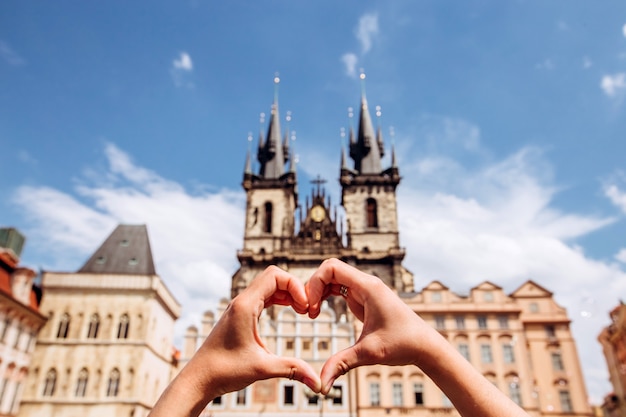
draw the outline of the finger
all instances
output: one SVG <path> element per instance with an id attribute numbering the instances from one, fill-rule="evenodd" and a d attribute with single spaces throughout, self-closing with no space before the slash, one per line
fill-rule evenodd
<path id="1" fill-rule="evenodd" d="M 321 389 L 321 382 L 319 374 L 304 360 L 296 358 L 279 357 L 275 355 L 272 355 L 271 359 L 266 361 L 264 366 L 267 371 L 268 378 L 280 377 L 298 381 L 305 384 L 314 392 L 319 393 Z"/>
<path id="2" fill-rule="evenodd" d="M 362 365 L 359 362 L 357 352 L 354 345 L 337 353 L 329 358 L 325 363 L 320 373 L 321 383 L 321 393 L 325 395 L 329 392 L 332 387 L 335 380 L 342 375 L 346 374 L 350 370 Z"/>
<path id="3" fill-rule="evenodd" d="M 289 305 L 293 306 L 296 311 L 305 313 L 308 309 L 308 301 L 303 284 L 299 279 L 285 271 L 275 266 L 270 266 L 254 279 L 248 288 L 251 292 L 250 296 L 259 297 L 262 301 L 262 307 L 268 307 L 274 304 Z"/>
<path id="4" fill-rule="evenodd" d="M 307 293 L 309 300 L 309 314 L 311 318 L 315 318 L 319 313 L 321 306 L 321 302 L 328 296 L 328 292 L 335 292 L 339 295 L 339 288 L 343 285 L 352 290 L 352 296 L 356 296 L 356 301 L 362 304 L 362 300 L 360 296 L 360 288 L 366 280 L 372 278 L 368 275 L 349 265 L 337 259 L 329 259 L 323 262 L 307 283 Z"/>

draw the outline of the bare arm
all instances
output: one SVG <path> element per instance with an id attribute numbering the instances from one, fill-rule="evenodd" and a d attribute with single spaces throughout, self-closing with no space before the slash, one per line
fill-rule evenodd
<path id="1" fill-rule="evenodd" d="M 239 390 L 258 380 L 280 377 L 291 378 L 304 383 L 317 393 L 320 389 L 319 376 L 306 361 L 296 358 L 283 358 L 270 353 L 263 344 L 258 333 L 257 322 L 263 309 L 275 304 L 291 306 L 297 312 L 303 314 L 308 311 L 308 303 L 303 285 L 300 280 L 276 267 L 269 267 L 252 281 L 249 287 L 232 301 L 210 334 L 196 353 L 162 394 L 149 415 L 153 417 L 167 417 L 198 416 L 211 400 L 226 393 Z"/>
<path id="2" fill-rule="evenodd" d="M 468 417 L 500 417 L 504 415 L 517 417 L 529 415 L 487 380 L 468 362 L 434 329 L 426 323 L 403 302 L 380 279 L 362 272 L 336 259 L 332 259 L 324 262 L 306 285 L 309 302 L 309 314 L 313 319 L 319 314 L 322 301 L 330 295 L 339 295 L 341 286 L 347 287 L 346 301 L 353 314 L 363 322 L 363 330 L 355 345 L 337 353 L 326 362 L 321 372 L 322 393 L 328 393 L 335 379 L 349 370 L 359 366 L 376 364 L 391 365 L 415 365 L 425 372 L 442 390 L 452 402 L 461 415 Z"/>

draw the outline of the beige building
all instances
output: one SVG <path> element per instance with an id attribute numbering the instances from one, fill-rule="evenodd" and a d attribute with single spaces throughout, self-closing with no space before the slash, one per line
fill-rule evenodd
<path id="1" fill-rule="evenodd" d="M 611 321 L 610 325 L 603 329 L 598 336 L 598 340 L 602 346 L 603 351 L 607 365 L 611 384 L 613 388 L 613 392 L 608 394 L 605 398 L 602 407 L 603 412 L 606 417 L 621 417 L 626 416 L 626 305 L 622 302 L 609 313 Z"/>
<path id="2" fill-rule="evenodd" d="M 31 417 L 39 416 L 74 417 L 119 416 L 144 417 L 173 376 L 176 365 L 176 356 L 173 347 L 173 326 L 180 313 L 180 307 L 155 271 L 146 226 L 119 225 L 81 269 L 76 272 L 45 272 L 42 279 L 45 292 L 40 308 L 49 320 L 41 331 L 35 350 L 32 365 L 19 415 Z"/>
<path id="3" fill-rule="evenodd" d="M 39 312 L 39 305 L 41 298 L 41 289 L 33 282 L 37 274 L 32 269 L 19 266 L 20 257 L 25 240 L 24 236 L 13 228 L 1 228 L 0 233 L 0 416 L 14 416 L 18 413 L 26 379 L 31 371 L 31 363 L 37 335 L 47 319 Z"/>
<path id="4" fill-rule="evenodd" d="M 395 191 L 401 180 L 392 146 L 390 168 L 382 169 L 381 162 L 385 149 L 380 127 L 374 130 L 366 97 L 362 94 L 356 130 L 348 129 L 349 154 L 354 166 L 348 166 L 345 150 L 341 150 L 340 182 L 345 219 L 341 219 L 321 186 L 324 181 L 318 178 L 303 206 L 298 202 L 298 187 L 289 131 L 281 132 L 277 97 L 275 93 L 267 134 L 260 133 L 257 152 L 258 170 L 253 173 L 250 151 L 247 157 L 243 181 L 247 201 L 243 247 L 237 254 L 241 266 L 232 279 L 231 297 L 236 296 L 265 267 L 273 263 L 306 281 L 325 258 L 336 257 L 378 277 L 405 299 L 406 303 L 435 327 L 492 382 L 534 416 L 591 416 L 579 362 L 566 311 L 555 303 L 550 292 L 532 281 L 526 282 L 508 296 L 494 283 L 484 282 L 471 289 L 468 297 L 455 294 L 442 284 L 434 281 L 415 293 L 412 274 L 401 265 L 406 251 L 400 246 Z M 418 368 L 373 366 L 356 369 L 337 380 L 331 398 L 318 398 L 300 384 L 285 379 L 256 383 L 241 391 L 218 398 L 206 408 L 204 415 L 265 416 L 309 415 L 356 416 L 405 415 L 419 416 L 458 415 L 442 392 Z M 278 354 L 305 358 L 318 370 L 329 356 L 351 344 L 360 332 L 360 325 L 350 314 L 342 297 L 329 299 L 320 318 L 312 321 L 284 307 L 275 307 L 265 312 L 259 323 L 260 332 L 268 348 Z M 207 312 L 200 328 L 190 327 L 186 334 L 182 363 L 187 361 L 210 330 L 227 304 L 225 299 L 218 313 Z"/>

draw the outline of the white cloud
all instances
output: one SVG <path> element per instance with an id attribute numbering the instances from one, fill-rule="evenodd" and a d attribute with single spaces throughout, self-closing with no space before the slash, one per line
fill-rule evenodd
<path id="1" fill-rule="evenodd" d="M 358 58 L 356 54 L 352 53 L 345 53 L 341 58 L 341 59 L 345 66 L 346 72 L 347 75 L 353 78 L 356 78 L 357 74 L 356 67 L 358 62 Z"/>
<path id="2" fill-rule="evenodd" d="M 537 69 L 542 70 L 552 70 L 556 68 L 556 65 L 552 59 L 548 58 L 547 58 L 540 62 L 535 65 L 536 70 Z"/>
<path id="3" fill-rule="evenodd" d="M 361 54 L 360 56 L 353 52 L 348 52 L 341 56 L 341 60 L 344 65 L 346 73 L 349 77 L 356 78 L 357 75 L 356 66 L 360 59 L 371 50 L 374 38 L 379 33 L 378 18 L 378 13 L 369 13 L 361 16 L 354 33 L 361 46 Z"/>
<path id="4" fill-rule="evenodd" d="M 626 24 L 624 24 L 622 28 L 622 32 L 625 38 L 626 36 Z"/>
<path id="5" fill-rule="evenodd" d="M 12 49 L 9 44 L 4 41 L 0 40 L 0 56 L 9 64 L 13 66 L 20 66 L 26 64 L 25 60 Z"/>
<path id="6" fill-rule="evenodd" d="M 227 190 L 220 192 L 194 195 L 186 191 L 181 185 L 163 178 L 151 171 L 135 165 L 127 154 L 111 143 L 104 148 L 109 168 L 98 176 L 106 181 L 95 182 L 88 176 L 83 177 L 72 193 L 66 193 L 44 186 L 20 186 L 14 196 L 14 203 L 21 207 L 33 226 L 25 231 L 32 243 L 50 250 L 50 261 L 44 268 L 58 270 L 77 270 L 117 224 L 147 224 L 157 270 L 177 299 L 183 306 L 183 316 L 177 325 L 179 331 L 191 324 L 197 324 L 202 313 L 216 304 L 219 299 L 229 295 L 230 278 L 236 269 L 235 249 L 241 246 L 244 208 L 243 194 Z"/>
<path id="7" fill-rule="evenodd" d="M 593 66 L 593 62 L 588 56 L 584 56 L 583 59 L 583 63 L 582 65 L 584 69 L 587 69 L 592 67 Z"/>
<path id="8" fill-rule="evenodd" d="M 194 84 L 190 79 L 193 68 L 193 64 L 192 60 L 190 56 L 187 52 L 181 52 L 179 58 L 173 60 L 172 65 L 170 72 L 172 76 L 174 82 L 177 87 L 181 87 L 194 88 Z"/>
<path id="9" fill-rule="evenodd" d="M 622 263 L 626 263 L 626 248 L 620 249 L 617 254 L 615 254 L 614 258 L 620 262 Z"/>
<path id="10" fill-rule="evenodd" d="M 601 81 L 600 86 L 607 96 L 611 97 L 615 97 L 625 92 L 626 90 L 626 73 L 618 73 L 611 75 L 604 75 Z"/>
<path id="11" fill-rule="evenodd" d="M 366 14 L 360 17 L 358 25 L 355 34 L 357 38 L 361 44 L 361 49 L 363 54 L 368 53 L 372 46 L 373 37 L 377 35 L 379 31 L 378 22 L 378 13 L 369 13 L 371 14 Z"/>
<path id="12" fill-rule="evenodd" d="M 191 58 L 189 54 L 185 52 L 181 52 L 179 58 L 174 60 L 173 62 L 173 66 L 174 68 L 186 71 L 192 71 L 193 69 L 193 64 Z"/>

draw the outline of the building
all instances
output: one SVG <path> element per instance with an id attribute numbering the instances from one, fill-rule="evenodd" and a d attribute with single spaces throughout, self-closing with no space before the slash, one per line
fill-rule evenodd
<path id="1" fill-rule="evenodd" d="M 49 319 L 39 335 L 32 362 L 32 372 L 29 376 L 19 415 L 23 416 L 92 417 L 110 415 L 139 417 L 146 416 L 156 400 L 172 378 L 176 368 L 176 356 L 173 347 L 173 326 L 180 313 L 180 307 L 155 271 L 147 230 L 145 226 L 119 225 L 77 272 L 44 272 L 41 280 L 45 293 L 40 309 Z"/>
<path id="2" fill-rule="evenodd" d="M 19 265 L 21 254 L 25 240 L 24 236 L 14 228 L 1 228 L 0 233 L 0 416 L 15 416 L 18 411 L 26 379 L 30 372 L 33 352 L 37 335 L 47 319 L 38 311 L 41 298 L 41 288 L 35 284 L 36 273 L 31 269 Z"/>
<path id="3" fill-rule="evenodd" d="M 397 215 L 396 190 L 401 178 L 392 146 L 388 169 L 380 165 L 386 149 L 380 127 L 374 129 L 365 93 L 361 94 L 357 132 L 350 128 L 348 133 L 350 165 L 347 160 L 345 149 L 341 148 L 339 178 L 344 219 L 340 218 L 325 193 L 322 179 L 315 180 L 313 190 L 302 206 L 298 199 L 298 184 L 289 131 L 281 131 L 276 90 L 267 133 L 259 133 L 257 155 L 259 170 L 254 174 L 250 150 L 246 158 L 242 185 L 246 193 L 246 210 L 243 248 L 237 252 L 240 267 L 232 277 L 231 298 L 243 290 L 255 276 L 272 263 L 306 280 L 325 258 L 336 257 L 378 277 L 405 299 L 406 303 L 437 328 L 489 379 L 534 416 L 591 416 L 577 352 L 566 311 L 555 303 L 550 292 L 530 280 L 508 296 L 494 283 L 484 282 L 471 289 L 468 296 L 456 295 L 440 282 L 432 282 L 417 293 L 414 289 L 413 276 L 402 264 L 406 251 L 400 245 Z M 326 414 L 338 417 L 350 416 L 410 415 L 415 416 L 458 415 L 442 392 L 417 368 L 374 366 L 355 369 L 336 381 L 330 398 L 318 398 L 301 385 L 287 380 L 273 380 L 256 383 L 239 392 L 227 394 L 207 406 L 204 415 L 260 415 L 273 416 Z M 319 369 L 329 356 L 351 344 L 360 332 L 360 324 L 350 314 L 342 297 L 328 299 L 319 319 L 312 321 L 284 307 L 269 308 L 260 318 L 259 331 L 268 348 L 278 354 L 302 357 Z M 217 313 L 207 312 L 199 329 L 193 326 L 186 331 L 182 363 L 187 362 L 229 302 L 224 299 Z"/>
<path id="4" fill-rule="evenodd" d="M 619 417 L 626 416 L 626 306 L 621 302 L 610 313 L 611 324 L 603 329 L 599 335 L 598 340 L 602 346 L 603 352 L 606 360 L 613 392 L 606 396 L 602 405 L 602 409 L 606 417 Z"/>

